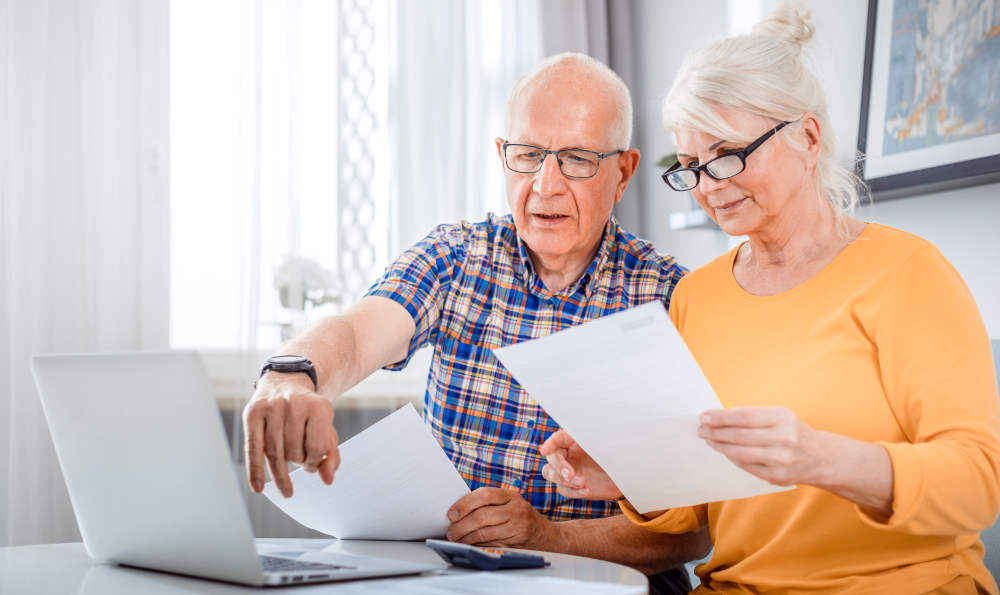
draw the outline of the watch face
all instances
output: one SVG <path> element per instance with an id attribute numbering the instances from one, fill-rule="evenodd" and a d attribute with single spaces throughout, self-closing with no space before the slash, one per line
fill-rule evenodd
<path id="1" fill-rule="evenodd" d="M 285 365 L 302 363 L 308 360 L 302 356 L 296 356 L 290 355 L 288 356 L 278 356 L 269 358 L 268 362 L 272 364 Z"/>

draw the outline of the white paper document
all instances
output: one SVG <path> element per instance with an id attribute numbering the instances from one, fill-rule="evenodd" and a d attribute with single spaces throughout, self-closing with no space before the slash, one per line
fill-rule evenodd
<path id="1" fill-rule="evenodd" d="M 494 350 L 494 354 L 535 401 L 580 444 L 609 475 L 631 503 L 640 513 L 779 492 L 792 488 L 773 486 L 738 467 L 696 435 L 701 412 L 723 407 L 660 302 L 655 301 L 541 338 Z"/>
<path id="2" fill-rule="evenodd" d="M 318 474 L 307 474 L 300 469 L 290 474 L 293 484 L 293 497 L 284 499 L 272 481 L 266 484 L 263 493 L 284 512 L 306 527 L 343 539 L 412 540 L 443 537 L 450 524 L 446 513 L 454 503 L 471 491 L 411 404 L 407 405 L 340 445 L 341 464 L 331 486 L 324 485 Z"/>

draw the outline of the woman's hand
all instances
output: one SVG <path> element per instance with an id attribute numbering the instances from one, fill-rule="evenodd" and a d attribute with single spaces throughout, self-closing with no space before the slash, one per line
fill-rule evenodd
<path id="1" fill-rule="evenodd" d="M 827 432 L 815 430 L 802 422 L 792 410 L 781 407 L 739 407 L 730 409 L 709 411 L 702 415 L 698 434 L 713 448 L 723 454 L 742 469 L 775 485 L 811 485 L 831 492 L 887 518 L 893 514 L 893 474 L 892 463 L 887 451 L 878 445 Z"/>
<path id="2" fill-rule="evenodd" d="M 727 456 L 733 463 L 752 474 L 773 484 L 782 486 L 816 483 L 822 470 L 823 441 L 818 432 L 803 423 L 791 409 L 780 407 L 738 407 L 732 409 L 708 411 L 702 415 L 698 433 L 711 447 Z"/>
<path id="3" fill-rule="evenodd" d="M 547 463 L 542 470 L 543 477 L 557 484 L 557 489 L 560 494 L 568 498 L 582 498 L 592 500 L 611 500 L 620 497 L 622 493 L 606 473 L 576 442 L 565 430 L 559 430 L 548 438 L 539 450 L 546 457 Z"/>

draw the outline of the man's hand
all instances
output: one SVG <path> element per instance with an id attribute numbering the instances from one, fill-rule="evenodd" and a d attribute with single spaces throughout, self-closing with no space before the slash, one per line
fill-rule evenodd
<path id="1" fill-rule="evenodd" d="M 331 484 L 340 461 L 337 434 L 332 424 L 334 412 L 330 401 L 316 393 L 311 379 L 304 373 L 286 374 L 268 371 L 259 381 L 256 393 L 244 410 L 243 418 L 246 434 L 245 449 L 249 482 L 254 492 L 262 492 L 265 480 L 264 458 L 278 488 L 284 497 L 292 497 L 293 489 L 286 462 L 300 464 L 307 473 L 319 472 L 323 483 Z"/>
<path id="2" fill-rule="evenodd" d="M 540 448 L 540 453 L 546 457 L 547 463 L 542 470 L 543 477 L 557 484 L 557 492 L 568 498 L 582 498 L 592 500 L 613 500 L 623 495 L 621 491 L 602 468 L 587 454 L 565 430 L 559 430 L 550 436 Z"/>
<path id="3" fill-rule="evenodd" d="M 552 551 L 557 530 L 554 523 L 541 516 L 519 493 L 506 489 L 483 487 L 460 499 L 448 512 L 448 518 L 452 523 L 447 533 L 448 540 L 471 545 L 515 548 Z"/>

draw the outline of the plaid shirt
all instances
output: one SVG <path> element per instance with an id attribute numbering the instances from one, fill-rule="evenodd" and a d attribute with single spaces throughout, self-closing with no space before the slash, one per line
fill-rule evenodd
<path id="1" fill-rule="evenodd" d="M 668 305 L 672 289 L 686 271 L 671 258 L 657 253 L 652 245 L 621 230 L 613 216 L 607 224 L 598 254 L 579 282 L 553 295 L 534 272 L 525 247 L 518 237 L 511 216 L 499 217 L 490 214 L 485 222 L 438 226 L 429 236 L 401 255 L 366 295 L 384 296 L 406 307 L 417 326 L 406 359 L 385 368 L 396 371 L 406 366 L 415 351 L 427 345 L 435 346 L 425 398 L 425 421 L 472 490 L 488 485 L 517 491 L 548 519 L 559 520 L 605 516 L 618 512 L 614 502 L 565 499 L 540 473 L 545 460 L 537 451 L 546 438 L 560 428 L 507 372 L 490 350 L 540 337 L 656 299 Z M 609 406 L 613 406 L 614 395 L 609 395 Z"/>

